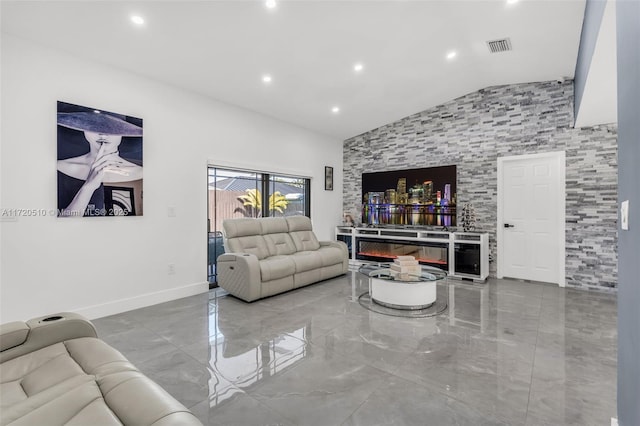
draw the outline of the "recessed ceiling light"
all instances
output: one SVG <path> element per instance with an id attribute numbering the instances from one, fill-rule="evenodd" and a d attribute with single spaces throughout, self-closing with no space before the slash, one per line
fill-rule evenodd
<path id="1" fill-rule="evenodd" d="M 455 51 L 451 51 L 447 53 L 446 58 L 450 60 L 456 57 L 457 56 L 457 52 Z"/>
<path id="2" fill-rule="evenodd" d="M 145 22 L 143 18 L 142 17 L 137 15 L 133 15 L 132 17 L 131 15 L 131 20 L 134 24 L 139 25 L 143 25 Z"/>
<path id="3" fill-rule="evenodd" d="M 267 84 L 272 82 L 272 77 L 269 75 L 264 75 L 262 78 L 263 82 Z"/>
<path id="4" fill-rule="evenodd" d="M 514 4 L 518 2 L 520 0 L 507 0 L 507 4 Z"/>
<path id="5" fill-rule="evenodd" d="M 334 106 L 333 108 L 332 106 L 331 112 L 335 114 L 339 113 L 340 112 L 340 108 L 338 106 Z"/>
<path id="6" fill-rule="evenodd" d="M 354 71 L 356 72 L 360 72 L 362 71 L 364 67 L 362 63 L 356 63 L 354 66 Z"/>
<path id="7" fill-rule="evenodd" d="M 276 7 L 277 5 L 276 0 L 266 0 L 265 4 L 267 8 L 272 9 Z"/>

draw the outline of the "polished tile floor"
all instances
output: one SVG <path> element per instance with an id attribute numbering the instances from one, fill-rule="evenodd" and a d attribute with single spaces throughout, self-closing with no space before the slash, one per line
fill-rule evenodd
<path id="1" fill-rule="evenodd" d="M 580 425 L 608 425 L 615 414 L 617 325 L 615 296 L 564 289 L 549 285 L 507 280 L 490 280 L 485 284 L 468 284 L 453 280 L 438 287 L 438 297 L 448 298 L 449 308 L 443 315 L 429 318 L 398 318 L 370 312 L 359 305 L 356 298 L 367 289 L 366 280 L 358 273 L 351 274 L 247 305 L 220 290 L 95 320 L 99 335 L 129 358 L 140 369 L 192 410 L 207 425 Z"/>

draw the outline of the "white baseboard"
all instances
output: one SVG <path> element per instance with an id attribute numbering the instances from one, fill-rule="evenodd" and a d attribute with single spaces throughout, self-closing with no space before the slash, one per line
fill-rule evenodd
<path id="1" fill-rule="evenodd" d="M 191 284 L 181 287 L 144 294 L 130 298 L 116 300 L 101 304 L 74 309 L 71 311 L 82 315 L 90 319 L 94 319 L 116 314 L 144 307 L 169 301 L 194 295 L 206 292 L 209 288 L 208 282 Z"/>
<path id="2" fill-rule="evenodd" d="M 617 418 L 611 418 L 611 426 L 618 426 L 618 422 Z"/>

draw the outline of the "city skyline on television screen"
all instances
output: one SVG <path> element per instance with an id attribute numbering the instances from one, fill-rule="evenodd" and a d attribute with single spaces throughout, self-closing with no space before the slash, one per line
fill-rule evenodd
<path id="1" fill-rule="evenodd" d="M 366 173 L 362 173 L 362 219 L 365 224 L 381 225 L 385 224 L 402 225 L 456 226 L 457 185 L 457 171 L 455 165 L 445 166 Z"/>

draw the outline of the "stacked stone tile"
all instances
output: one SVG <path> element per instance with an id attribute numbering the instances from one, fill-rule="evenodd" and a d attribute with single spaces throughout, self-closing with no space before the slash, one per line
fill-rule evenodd
<path id="1" fill-rule="evenodd" d="M 617 287 L 617 138 L 615 125 L 573 129 L 573 81 L 552 81 L 489 87 L 346 140 L 344 144 L 344 210 L 359 219 L 361 208 L 361 174 L 367 172 L 448 165 L 457 165 L 457 204 L 473 203 L 476 211 L 476 231 L 489 232 L 492 257 L 496 259 L 497 184 L 497 157 L 564 150 L 566 154 L 566 282 L 569 286 L 605 290 Z M 496 262 L 492 262 L 491 271 L 495 273 Z"/>

